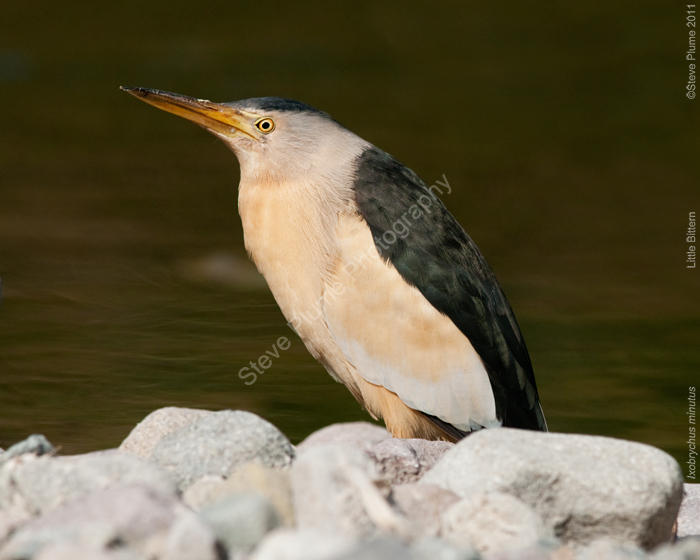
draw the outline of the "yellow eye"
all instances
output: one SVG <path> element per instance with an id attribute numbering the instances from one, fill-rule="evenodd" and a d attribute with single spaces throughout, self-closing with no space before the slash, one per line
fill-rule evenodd
<path id="1" fill-rule="evenodd" d="M 260 118 L 254 125 L 262 132 L 266 134 L 271 132 L 275 129 L 275 124 L 273 120 L 269 118 Z"/>

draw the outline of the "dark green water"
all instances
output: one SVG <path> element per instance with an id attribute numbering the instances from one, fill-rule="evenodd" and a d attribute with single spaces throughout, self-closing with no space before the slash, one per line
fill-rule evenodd
<path id="1" fill-rule="evenodd" d="M 687 34 L 682 6 L 621 2 L 499 4 L 483 2 L 249 3 L 122 2 L 102 5 L 80 1 L 61 4 L 40 0 L 3 5 L 0 32 L 0 265 L 4 296 L 0 309 L 0 447 L 38 431 L 70 453 L 115 446 L 146 413 L 165 405 L 253 410 L 276 424 L 295 441 L 328 423 L 368 418 L 343 387 L 334 383 L 288 329 L 270 294 L 244 269 L 224 284 L 207 267 L 218 254 L 245 261 L 236 206 L 237 162 L 222 144 L 191 124 L 146 106 L 117 89 L 121 84 L 153 87 L 221 101 L 269 94 L 297 98 L 330 112 L 336 119 L 409 165 L 430 184 L 446 175 L 454 191 L 443 200 L 477 242 L 500 279 L 520 321 L 532 355 L 545 412 L 552 430 L 611 435 L 654 444 L 687 462 L 688 386 L 699 384 L 700 330 L 697 271 L 684 268 L 689 211 L 698 211 L 698 104 L 685 98 Z M 246 386 L 236 372 L 270 348 L 281 335 L 292 344 L 253 385 Z"/>

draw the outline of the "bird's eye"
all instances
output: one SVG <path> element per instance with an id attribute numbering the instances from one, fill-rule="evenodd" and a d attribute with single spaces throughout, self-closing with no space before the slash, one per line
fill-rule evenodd
<path id="1" fill-rule="evenodd" d="M 262 132 L 266 134 L 271 132 L 275 129 L 275 124 L 273 120 L 269 118 L 260 118 L 254 125 Z"/>

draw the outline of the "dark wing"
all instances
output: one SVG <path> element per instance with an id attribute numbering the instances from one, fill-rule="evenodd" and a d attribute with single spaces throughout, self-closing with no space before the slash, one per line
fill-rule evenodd
<path id="1" fill-rule="evenodd" d="M 407 283 L 416 287 L 433 306 L 451 320 L 469 340 L 485 365 L 494 394 L 497 414 L 504 426 L 546 431 L 546 424 L 540 404 L 530 357 L 513 312 L 491 269 L 475 244 L 438 198 L 429 191 L 423 181 L 412 171 L 381 150 L 371 147 L 358 158 L 357 176 L 354 186 L 355 200 L 360 213 L 371 229 L 379 255 L 394 266 Z"/>

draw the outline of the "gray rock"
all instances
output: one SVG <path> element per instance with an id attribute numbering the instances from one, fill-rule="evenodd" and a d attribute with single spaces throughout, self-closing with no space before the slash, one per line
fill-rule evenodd
<path id="1" fill-rule="evenodd" d="M 471 548 L 467 549 L 463 548 L 459 548 L 444 540 L 433 537 L 428 537 L 417 542 L 411 547 L 410 554 L 410 560 L 480 560 L 481 556 L 475 549 Z"/>
<path id="2" fill-rule="evenodd" d="M 694 484 L 686 483 L 684 486 L 684 494 L 677 521 L 677 537 L 696 536 L 700 536 L 700 484 Z"/>
<path id="3" fill-rule="evenodd" d="M 295 518 L 299 528 L 335 533 L 352 538 L 366 538 L 378 535 L 382 531 L 395 534 L 405 534 L 407 528 L 404 521 L 390 506 L 384 498 L 388 488 L 381 486 L 382 482 L 376 473 L 374 464 L 366 454 L 353 446 L 341 444 L 317 445 L 299 455 L 290 472 L 294 500 Z"/>
<path id="4" fill-rule="evenodd" d="M 165 436 L 154 449 L 150 458 L 158 464 L 170 471 L 183 491 L 196 481 L 206 475 L 228 476 L 237 468 L 250 461 L 255 461 L 267 467 L 286 467 L 290 465 L 295 455 L 294 448 L 286 437 L 276 427 L 254 414 L 243 411 L 223 411 L 211 413 Z"/>
<path id="5" fill-rule="evenodd" d="M 254 492 L 264 495 L 272 502 L 284 525 L 291 528 L 294 524 L 294 516 L 292 500 L 291 487 L 288 470 L 265 467 L 257 463 L 251 462 L 243 465 L 237 469 L 227 478 L 208 475 L 197 481 L 184 492 L 183 501 L 197 511 L 230 495 L 246 492 Z"/>
<path id="6" fill-rule="evenodd" d="M 297 445 L 298 452 L 301 453 L 315 446 L 333 443 L 338 443 L 352 445 L 359 448 L 364 451 L 368 451 L 373 447 L 382 441 L 393 437 L 387 430 L 379 426 L 365 422 L 352 422 L 335 424 L 325 427 L 311 434 L 305 439 Z"/>
<path id="7" fill-rule="evenodd" d="M 128 485 L 109 488 L 95 493 L 53 511 L 26 524 L 10 538 L 1 555 L 2 559 L 18 560 L 33 557 L 49 545 L 61 543 L 98 550 L 114 547 L 115 543 L 136 548 L 145 553 L 153 551 L 155 537 L 166 532 L 177 518 L 178 508 L 182 508 L 172 494 L 161 493 L 151 488 L 134 485 Z"/>
<path id="8" fill-rule="evenodd" d="M 185 514 L 181 514 L 172 526 L 164 540 L 158 560 L 218 560 L 220 556 L 217 547 L 216 536 L 210 526 L 208 525 L 195 514 L 190 511 Z"/>
<path id="9" fill-rule="evenodd" d="M 649 558 L 652 560 L 700 560 L 700 539 L 689 537 L 681 540 L 674 544 L 667 544 L 657 548 Z"/>
<path id="10" fill-rule="evenodd" d="M 607 536 L 648 549 L 669 540 L 682 497 L 682 473 L 674 459 L 662 451 L 648 445 L 602 437 L 549 433 L 500 428 L 478 431 L 463 440 L 444 456 L 418 483 L 434 484 L 449 489 L 462 496 L 486 492 L 504 492 L 512 495 L 534 508 L 562 540 L 582 546 Z"/>
<path id="11" fill-rule="evenodd" d="M 439 534 L 441 527 L 441 519 L 444 513 L 454 504 L 461 499 L 452 492 L 434 485 L 412 483 L 395 486 L 392 490 L 390 500 L 402 514 L 412 522 L 414 526 L 419 528 L 421 534 L 428 536 L 435 536 Z"/>
<path id="12" fill-rule="evenodd" d="M 115 485 L 134 484 L 146 486 L 165 494 L 175 495 L 177 490 L 173 481 L 167 472 L 150 462 L 128 454 L 111 453 L 107 454 L 58 457 L 23 455 L 10 460 L 0 468 L 0 508 L 23 512 L 30 515 L 40 515 L 95 492 Z"/>
<path id="13" fill-rule="evenodd" d="M 365 541 L 362 541 L 356 545 L 354 549 L 346 553 L 340 555 L 333 558 L 333 560 L 405 560 L 410 557 L 410 550 L 407 545 L 400 541 L 389 537 L 379 537 Z"/>
<path id="14" fill-rule="evenodd" d="M 587 547 L 580 551 L 577 560 L 643 560 L 649 557 L 639 548 L 627 544 L 623 544 L 612 539 L 604 538 L 593 542 Z"/>
<path id="15" fill-rule="evenodd" d="M 147 560 L 146 557 L 134 551 L 126 549 L 107 550 L 79 544 L 64 542 L 60 542 L 45 547 L 33 560 Z"/>
<path id="16" fill-rule="evenodd" d="M 472 495 L 461 500 L 449 508 L 443 515 L 442 536 L 448 541 L 461 548 L 474 548 L 482 554 L 491 554 L 503 551 L 522 549 L 534 546 L 540 540 L 554 537 L 551 530 L 546 527 L 537 512 L 511 495 L 500 493 L 486 493 Z"/>
<path id="17" fill-rule="evenodd" d="M 207 410 L 173 407 L 165 407 L 152 412 L 136 425 L 124 441 L 120 444 L 119 450 L 143 457 L 148 458 L 162 438 L 174 431 L 185 426 L 212 412 Z"/>
<path id="18" fill-rule="evenodd" d="M 405 439 L 394 438 L 383 440 L 368 451 L 371 458 L 377 463 L 378 471 L 393 485 L 417 481 L 428 470 L 433 467 L 442 456 L 453 447 L 453 443 L 441 441 L 431 441 L 420 439 Z"/>
<path id="19" fill-rule="evenodd" d="M 211 527 L 218 540 L 224 547 L 230 556 L 237 552 L 249 552 L 261 541 L 266 534 L 280 526 L 281 522 L 270 500 L 260 494 L 246 493 L 229 496 L 204 509 L 200 513 L 202 520 Z"/>
<path id="20" fill-rule="evenodd" d="M 356 546 L 356 542 L 350 539 L 337 534 L 310 530 L 301 530 L 279 529 L 268 534 L 252 555 L 251 560 L 327 560 L 341 555 L 348 552 Z"/>
<path id="21" fill-rule="evenodd" d="M 20 455 L 30 453 L 38 456 L 54 452 L 55 448 L 44 435 L 38 434 L 34 434 L 23 440 L 13 445 L 0 455 L 0 465 L 1 465 L 10 459 Z"/>

